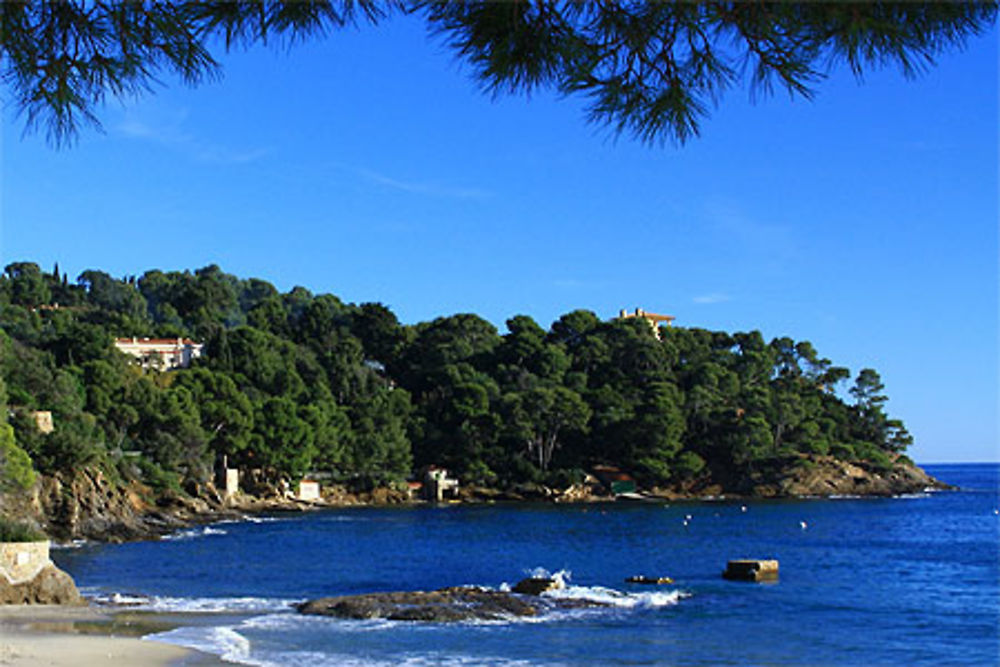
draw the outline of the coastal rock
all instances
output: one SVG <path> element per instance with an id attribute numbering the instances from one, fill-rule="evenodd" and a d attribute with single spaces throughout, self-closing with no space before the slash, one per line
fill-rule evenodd
<path id="1" fill-rule="evenodd" d="M 681 491 L 675 497 L 735 496 L 760 498 L 854 496 L 890 496 L 922 492 L 928 489 L 947 489 L 951 487 L 931 477 L 918 467 L 904 459 L 900 459 L 886 469 L 870 463 L 842 461 L 831 456 L 813 455 L 796 455 L 757 462 L 750 471 L 735 469 L 714 470 L 697 484 L 676 491 Z M 669 498 L 672 494 L 658 490 L 661 497 Z"/>
<path id="2" fill-rule="evenodd" d="M 805 459 L 784 469 L 776 478 L 754 486 L 754 495 L 765 496 L 827 496 L 836 495 L 889 496 L 921 492 L 928 489 L 943 489 L 949 487 L 932 478 L 915 465 L 899 461 L 887 470 L 864 462 L 853 463 L 838 460 L 831 457 L 816 457 Z"/>
<path id="3" fill-rule="evenodd" d="M 548 591 L 564 588 L 562 580 L 554 578 L 544 577 L 530 577 L 520 581 L 512 588 L 513 592 L 525 595 L 537 596 Z"/>
<path id="4" fill-rule="evenodd" d="M 325 598 L 311 601 L 299 605 L 298 610 L 304 614 L 333 616 L 342 618 L 361 619 L 383 618 L 394 620 L 449 622 L 471 620 L 495 620 L 512 616 L 520 617 L 533 616 L 538 613 L 537 608 L 520 598 L 507 593 L 471 587 L 452 587 L 431 591 L 376 593 Z"/>
<path id="5" fill-rule="evenodd" d="M 127 482 L 112 479 L 99 469 L 92 467 L 40 478 L 27 502 L 16 509 L 12 515 L 41 524 L 46 533 L 58 540 L 84 539 L 105 542 L 118 542 L 159 537 L 190 525 L 239 516 L 238 512 L 224 508 L 212 499 L 218 494 L 206 493 L 207 498 L 190 497 L 169 491 L 157 493 L 138 482 Z"/>
<path id="6" fill-rule="evenodd" d="M 102 541 L 118 542 L 161 534 L 170 530 L 182 522 L 172 520 L 166 513 L 160 512 L 145 500 L 147 490 L 137 485 L 127 485 L 110 480 L 100 470 L 85 469 L 41 479 L 35 500 L 40 514 L 45 520 L 46 532 L 59 540 L 90 539 Z"/>
<path id="7" fill-rule="evenodd" d="M 757 582 L 778 580 L 779 561 L 771 559 L 738 559 L 728 561 L 727 567 L 722 576 L 728 580 Z"/>
<path id="8" fill-rule="evenodd" d="M 32 580 L 17 584 L 10 584 L 5 577 L 0 576 L 0 604 L 38 604 L 81 605 L 85 604 L 79 593 L 75 584 L 70 575 L 53 565 L 49 565 L 42 569 Z"/>
<path id="9" fill-rule="evenodd" d="M 474 587 L 451 587 L 432 591 L 375 593 L 323 598 L 306 602 L 296 606 L 299 613 L 353 619 L 371 619 L 378 618 L 403 621 L 447 622 L 485 620 L 495 621 L 513 617 L 530 617 L 552 608 L 572 608 L 606 606 L 598 601 L 539 598 L 530 601 L 517 594 Z"/>

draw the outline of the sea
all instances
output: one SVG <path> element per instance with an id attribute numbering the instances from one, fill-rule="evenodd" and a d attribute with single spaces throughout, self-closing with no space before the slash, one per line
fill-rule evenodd
<path id="1" fill-rule="evenodd" d="M 258 517 L 185 529 L 163 540 L 118 544 L 85 544 L 54 550 L 53 558 L 94 602 L 171 616 L 179 626 L 145 637 L 211 653 L 229 662 L 251 665 L 987 665 L 1000 665 L 1000 464 L 925 465 L 931 475 L 960 488 L 898 497 L 647 503 L 453 505 L 405 508 L 355 508 Z M 501 590 L 532 574 L 560 577 L 567 587 L 546 595 L 592 599 L 608 606 L 547 612 L 538 617 L 452 624 L 337 619 L 299 615 L 292 605 L 310 598 L 381 591 L 426 590 L 465 584 Z M 778 559 L 781 573 L 774 583 L 733 582 L 720 577 L 729 559 Z M 647 585 L 625 583 L 631 575 L 673 578 L 673 584 Z"/>

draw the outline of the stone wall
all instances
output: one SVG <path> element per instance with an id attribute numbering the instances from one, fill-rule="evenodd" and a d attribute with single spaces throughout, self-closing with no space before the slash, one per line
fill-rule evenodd
<path id="1" fill-rule="evenodd" d="M 45 567 L 52 564 L 50 560 L 50 542 L 46 541 L 15 543 L 0 543 L 0 575 L 10 584 L 18 584 L 33 580 Z"/>

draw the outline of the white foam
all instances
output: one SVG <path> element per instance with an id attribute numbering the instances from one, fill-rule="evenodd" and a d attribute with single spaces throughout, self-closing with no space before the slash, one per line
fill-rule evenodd
<path id="1" fill-rule="evenodd" d="M 281 663 L 262 660 L 251 655 L 251 642 L 232 627 L 226 626 L 213 627 L 195 626 L 183 626 L 173 630 L 144 637 L 144 639 L 182 646 L 218 656 L 225 661 L 260 667 L 276 667 Z"/>
<path id="2" fill-rule="evenodd" d="M 250 597 L 190 598 L 162 596 L 148 596 L 117 593 L 91 598 L 98 604 L 135 607 L 143 611 L 191 613 L 261 613 L 287 611 L 303 600 Z"/>
<path id="3" fill-rule="evenodd" d="M 565 569 L 559 570 L 555 572 L 551 572 L 545 568 L 541 567 L 536 567 L 525 571 L 528 576 L 532 578 L 542 578 L 553 579 L 558 587 L 565 587 L 572 577 L 572 572 Z"/>
<path id="4" fill-rule="evenodd" d="M 95 595 L 91 599 L 98 604 L 113 606 L 123 606 L 134 607 L 146 605 L 152 602 L 152 598 L 148 596 L 117 593 L 113 593 L 109 595 Z"/>
<path id="5" fill-rule="evenodd" d="M 215 528 L 211 526 L 203 526 L 198 528 L 187 529 L 161 537 L 161 540 L 173 541 L 193 539 L 202 537 L 211 536 L 228 535 L 227 531 L 223 529 Z"/>
<path id="6" fill-rule="evenodd" d="M 619 591 L 615 589 L 599 586 L 570 586 L 563 589 L 557 589 L 545 592 L 541 596 L 557 599 L 586 600 L 620 608 L 655 608 L 675 605 L 682 599 L 691 597 L 691 594 L 677 589 L 666 591 L 662 591 L 635 593 Z"/>
<path id="7" fill-rule="evenodd" d="M 273 614 L 245 620 L 237 626 L 206 627 L 202 626 L 187 626 L 145 637 L 144 639 L 178 645 L 218 656 L 224 661 L 260 667 L 387 667 L 401 665 L 408 667 L 418 667 L 442 665 L 450 667 L 465 667 L 473 665 L 493 665 L 497 667 L 529 667 L 532 663 L 524 661 L 490 656 L 450 655 L 433 651 L 389 656 L 383 658 L 303 650 L 277 651 L 258 648 L 242 633 L 251 630 L 289 631 L 302 624 L 317 623 L 335 623 L 335 631 L 384 630 L 404 624 L 410 629 L 434 631 L 434 627 L 384 620 L 345 621 L 321 617 L 307 617 L 291 614 Z"/>
<path id="8" fill-rule="evenodd" d="M 501 667 L 531 667 L 534 663 L 527 661 L 486 656 L 450 655 L 434 652 L 393 656 L 382 659 L 367 657 L 361 657 L 351 654 L 333 654 L 305 651 L 295 651 L 270 654 L 265 653 L 260 657 L 268 664 L 279 664 L 283 667 L 458 667 L 484 666 Z"/>
<path id="9" fill-rule="evenodd" d="M 50 549 L 53 550 L 78 549 L 88 544 L 88 541 L 83 539 L 75 539 L 71 541 L 59 543 L 54 542 L 50 544 Z"/>
<path id="10" fill-rule="evenodd" d="M 691 597 L 690 593 L 676 589 L 637 593 L 620 591 L 612 588 L 600 586 L 580 586 L 570 585 L 571 572 L 567 570 L 560 570 L 553 573 L 542 567 L 536 567 L 525 571 L 529 576 L 539 578 L 551 578 L 557 582 L 557 588 L 542 593 L 543 597 L 562 599 L 583 600 L 597 602 L 605 605 L 624 608 L 648 608 L 670 606 L 677 604 L 681 599 Z M 512 589 L 508 582 L 500 585 L 499 590 L 507 592 Z"/>
<path id="11" fill-rule="evenodd" d="M 277 522 L 283 520 L 278 517 L 245 515 L 238 518 L 232 519 L 226 519 L 215 522 L 213 525 L 237 524 L 242 523 L 250 523 L 257 524 Z"/>

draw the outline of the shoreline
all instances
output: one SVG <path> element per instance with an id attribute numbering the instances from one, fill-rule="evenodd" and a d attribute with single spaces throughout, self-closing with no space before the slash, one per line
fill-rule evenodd
<path id="1" fill-rule="evenodd" d="M 134 665 L 140 667 L 212 667 L 226 664 L 218 656 L 146 637 L 176 627 L 179 623 L 151 614 L 140 620 L 118 618 L 123 612 L 104 610 L 90 604 L 81 607 L 69 607 L 54 605 L 0 605 L 0 665 L 15 667 L 38 667 L 42 666 L 89 667 L 101 665 Z"/>
<path id="2" fill-rule="evenodd" d="M 633 485 L 632 492 L 617 494 L 594 477 L 560 488 L 533 483 L 498 489 L 471 484 L 455 489 L 455 497 L 436 503 L 414 497 L 412 493 L 382 487 L 366 492 L 356 492 L 337 484 L 324 488 L 321 498 L 308 500 L 278 495 L 253 495 L 240 492 L 229 498 L 184 496 L 173 493 L 137 504 L 132 489 L 109 483 L 100 473 L 85 474 L 74 482 L 65 482 L 60 493 L 55 493 L 57 479 L 42 481 L 48 493 L 34 499 L 20 498 L 20 504 L 11 502 L 10 516 L 36 524 L 56 543 L 66 545 L 78 540 L 97 542 L 123 542 L 158 538 L 201 525 L 271 514 L 291 514 L 321 510 L 363 507 L 412 507 L 506 503 L 598 504 L 620 502 L 690 502 L 721 501 L 742 502 L 770 499 L 802 499 L 848 497 L 885 497 L 952 488 L 913 464 L 900 461 L 886 471 L 862 462 L 853 463 L 816 455 L 777 460 L 737 475 L 705 474 L 699 479 L 665 487 Z M 71 498 L 72 520 L 66 522 L 67 510 L 61 499 Z"/>
<path id="3" fill-rule="evenodd" d="M 70 549 L 87 544 L 102 544 L 169 539 L 173 536 L 187 531 L 241 521 L 259 521 L 262 517 L 279 518 L 324 511 L 346 510 L 400 509 L 534 505 L 538 504 L 568 507 L 633 504 L 678 504 L 866 500 L 879 500 L 961 490 L 946 484 L 935 484 L 917 488 L 902 490 L 897 493 L 848 493 L 774 495 L 766 496 L 729 493 L 713 494 L 657 494 L 645 492 L 610 496 L 588 496 L 567 500 L 554 496 L 542 496 L 515 498 L 505 497 L 471 496 L 446 500 L 436 503 L 423 500 L 410 500 L 397 502 L 325 500 L 311 501 L 289 500 L 274 500 L 227 507 L 217 512 L 205 512 L 170 526 L 170 530 L 159 530 L 134 534 L 125 539 L 109 539 L 98 537 L 79 537 L 66 540 L 50 538 L 53 550 Z M 0 627 L 2 627 L 4 605 L 0 605 Z"/>

